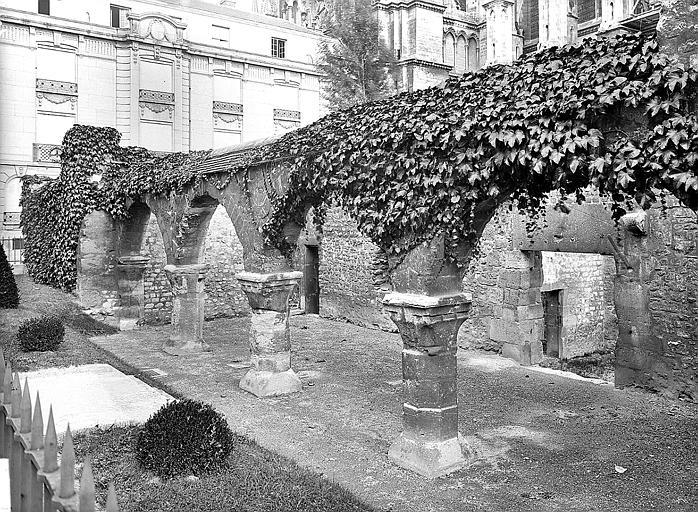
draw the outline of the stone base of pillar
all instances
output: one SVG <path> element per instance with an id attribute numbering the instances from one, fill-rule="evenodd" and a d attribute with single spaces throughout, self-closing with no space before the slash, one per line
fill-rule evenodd
<path id="1" fill-rule="evenodd" d="M 388 453 L 389 459 L 399 466 L 429 478 L 434 478 L 448 474 L 463 468 L 473 462 L 475 458 L 472 451 L 461 436 L 441 441 L 424 441 L 411 438 L 403 433 L 391 445 Z"/>
<path id="2" fill-rule="evenodd" d="M 207 343 L 201 340 L 200 341 L 194 340 L 179 340 L 172 338 L 170 338 L 163 344 L 162 349 L 165 353 L 176 356 L 184 356 L 204 352 L 210 352 L 212 349 Z"/>
<path id="3" fill-rule="evenodd" d="M 239 386 L 242 389 L 251 393 L 260 398 L 290 394 L 302 391 L 302 384 L 300 379 L 292 369 L 283 372 L 265 371 L 251 369 L 247 373 L 241 380 Z"/>

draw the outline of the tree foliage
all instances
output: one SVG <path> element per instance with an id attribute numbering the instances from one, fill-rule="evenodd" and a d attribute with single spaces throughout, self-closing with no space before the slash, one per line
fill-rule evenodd
<path id="1" fill-rule="evenodd" d="M 0 243 L 0 308 L 11 309 L 17 308 L 19 304 L 19 295 L 18 290 L 11 266 L 8 261 L 3 245 Z"/>
<path id="2" fill-rule="evenodd" d="M 391 50 L 386 46 L 381 37 L 381 29 L 370 0 L 334 0 L 327 10 L 324 22 L 326 34 L 331 37 L 333 41 L 324 41 L 319 45 L 320 61 L 318 67 L 326 76 L 323 93 L 331 110 L 341 109 L 385 97 L 392 91 L 391 76 L 395 63 Z"/>

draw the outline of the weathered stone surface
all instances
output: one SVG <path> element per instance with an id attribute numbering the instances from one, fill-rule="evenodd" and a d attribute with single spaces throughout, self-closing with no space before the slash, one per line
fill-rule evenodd
<path id="1" fill-rule="evenodd" d="M 259 397 L 273 396 L 301 391 L 301 381 L 291 368 L 291 344 L 289 330 L 289 298 L 303 275 L 299 272 L 289 272 L 266 274 L 247 272 L 240 272 L 237 276 L 242 289 L 247 296 L 252 311 L 250 335 L 249 341 L 252 367 L 240 382 L 240 388 L 250 392 Z"/>
<path id="2" fill-rule="evenodd" d="M 260 398 L 270 397 L 289 394 L 302 391 L 302 383 L 300 379 L 292 369 L 289 369 L 281 372 L 275 371 L 264 371 L 250 370 L 241 380 L 239 385 L 241 389 L 249 392 Z"/>
<path id="3" fill-rule="evenodd" d="M 434 296 L 394 292 L 386 295 L 383 302 L 384 307 L 398 328 L 403 342 L 402 360 L 403 374 L 403 433 L 390 447 L 389 456 L 396 464 L 431 478 L 452 472 L 464 466 L 468 462 L 458 441 L 458 414 L 456 373 L 457 333 L 470 308 L 470 296 L 466 294 L 442 295 Z"/>
<path id="4" fill-rule="evenodd" d="M 173 355 L 184 355 L 211 350 L 204 341 L 202 336 L 204 315 L 203 316 L 204 300 L 203 282 L 207 266 L 203 264 L 191 264 L 189 265 L 167 265 L 164 269 L 172 287 L 173 302 L 172 321 L 172 334 L 162 347 L 164 351 Z"/>
<path id="5" fill-rule="evenodd" d="M 142 322 L 144 315 L 144 307 L 143 300 L 144 296 L 143 275 L 149 258 L 139 255 L 134 256 L 123 256 L 119 258 L 116 266 L 117 282 L 119 297 L 119 305 L 117 309 L 118 328 L 121 330 L 133 330 Z"/>

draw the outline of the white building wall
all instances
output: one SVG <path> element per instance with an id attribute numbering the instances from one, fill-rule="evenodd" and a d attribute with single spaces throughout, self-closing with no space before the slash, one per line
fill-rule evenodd
<path id="1" fill-rule="evenodd" d="M 0 238 L 20 237 L 17 212 L 17 178 L 30 173 L 55 177 L 59 172 L 58 152 L 64 133 L 75 123 L 114 127 L 122 133 L 122 145 L 142 145 L 154 150 L 185 151 L 232 144 L 272 135 L 283 125 L 286 130 L 315 120 L 322 114 L 316 58 L 318 43 L 324 39 L 322 33 L 280 19 L 195 0 L 178 7 L 155 0 L 119 0 L 118 5 L 129 8 L 131 19 L 123 12 L 121 28 L 111 27 L 110 0 L 51 0 L 51 15 L 37 15 L 38 2 L 26 0 L 0 0 Z M 286 41 L 284 58 L 271 57 L 272 36 Z M 214 41 L 212 25 L 228 27 L 229 41 Z M 143 91 L 153 91 L 156 101 L 143 101 Z M 214 112 L 214 101 L 224 102 L 222 109 Z M 277 119 L 280 108 L 289 119 Z M 163 103 L 157 93 L 169 93 Z"/>

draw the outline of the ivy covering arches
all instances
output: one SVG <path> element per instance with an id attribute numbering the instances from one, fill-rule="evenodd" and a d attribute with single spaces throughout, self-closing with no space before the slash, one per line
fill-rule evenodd
<path id="1" fill-rule="evenodd" d="M 320 223 L 325 206 L 338 202 L 357 222 L 359 230 L 391 256 L 398 256 L 442 232 L 453 255 L 459 243 L 478 239 L 477 219 L 512 197 L 535 218 L 542 202 L 552 190 L 583 202 L 582 190 L 592 184 L 614 201 L 614 216 L 619 217 L 635 202 L 645 209 L 657 202 L 665 191 L 674 194 L 693 210 L 698 209 L 698 119 L 695 108 L 698 80 L 698 70 L 687 68 L 659 52 L 657 41 L 636 36 L 623 36 L 610 39 L 588 39 L 576 45 L 555 47 L 524 56 L 510 66 L 497 65 L 453 79 L 441 86 L 398 95 L 333 113 L 268 145 L 250 149 L 225 172 L 232 174 L 274 161 L 288 168 L 289 185 L 285 194 L 273 198 L 273 212 L 262 229 L 267 244 L 291 251 L 283 230 L 291 221 L 303 226 L 308 206 L 315 206 Z M 125 215 L 127 200 L 147 194 L 175 194 L 205 178 L 196 169 L 209 152 L 157 156 L 141 148 L 120 148 L 116 129 L 75 126 L 65 135 L 60 178 L 48 183 L 26 180 L 22 201 L 26 267 L 36 281 L 68 289 L 75 288 L 76 256 L 80 226 L 85 216 L 94 209 L 104 209 L 117 218 Z M 644 124 L 630 134 L 617 129 L 617 119 L 627 111 L 638 112 Z"/>

